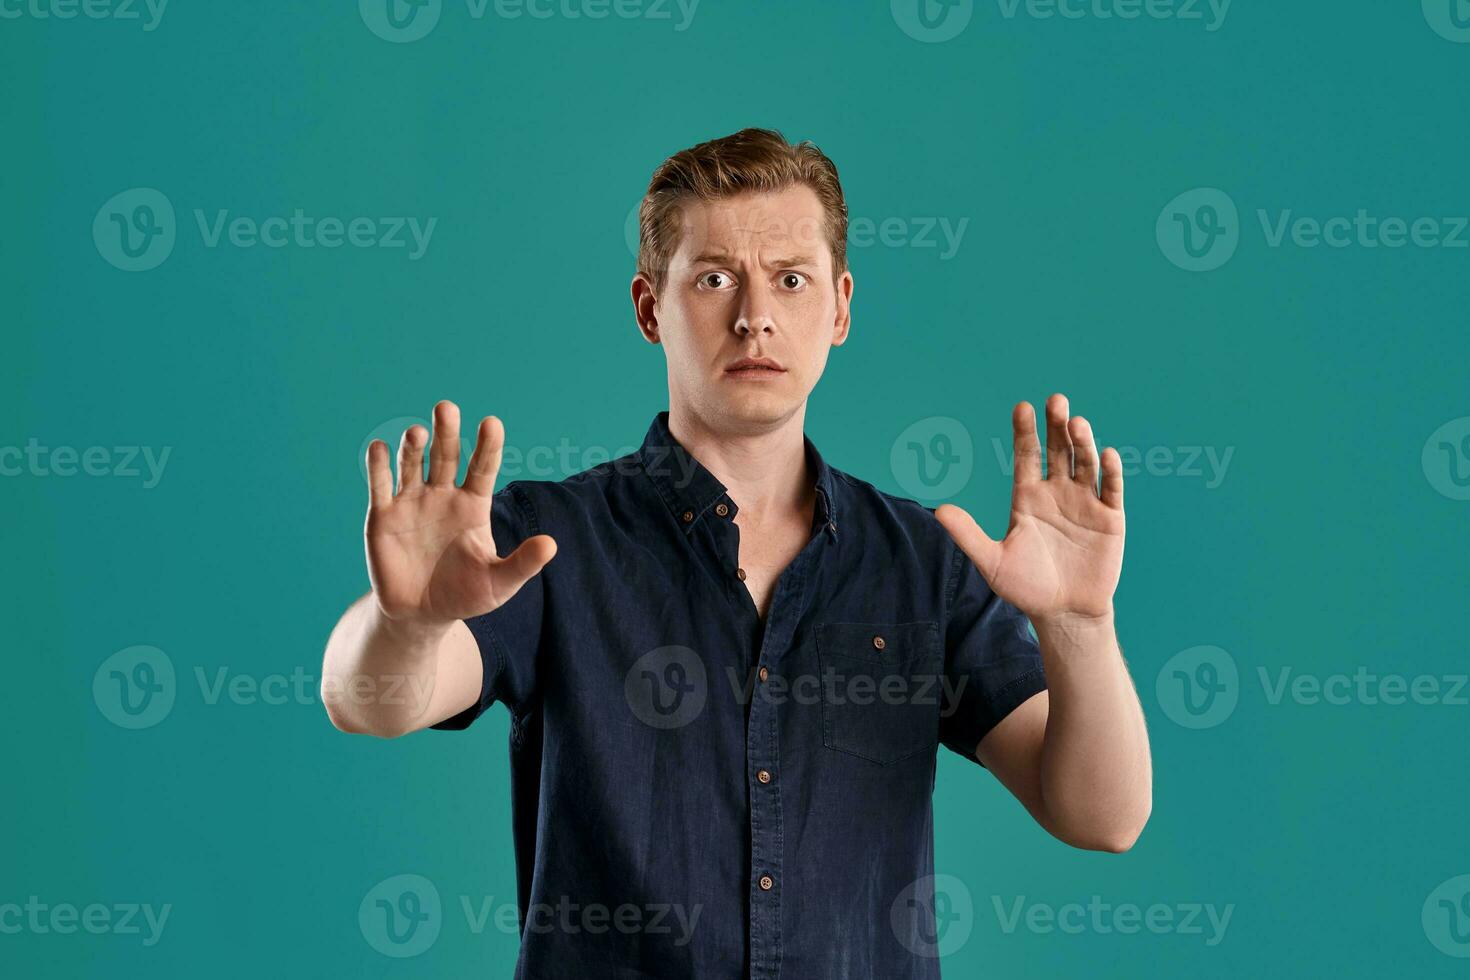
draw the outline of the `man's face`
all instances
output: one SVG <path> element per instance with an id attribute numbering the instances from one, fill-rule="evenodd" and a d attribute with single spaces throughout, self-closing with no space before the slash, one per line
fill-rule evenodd
<path id="1" fill-rule="evenodd" d="M 823 230 L 823 210 L 813 190 L 799 185 L 774 193 L 750 193 L 711 202 L 692 201 L 681 208 L 683 230 L 662 290 L 655 296 L 646 278 L 634 278 L 633 296 L 645 337 L 665 346 L 671 402 L 685 404 L 707 423 L 735 431 L 758 432 L 782 423 L 801 409 L 824 369 L 829 349 L 846 341 L 853 278 L 846 271 L 834 284 L 832 255 Z M 775 367 L 751 366 L 751 359 L 773 362 Z"/>

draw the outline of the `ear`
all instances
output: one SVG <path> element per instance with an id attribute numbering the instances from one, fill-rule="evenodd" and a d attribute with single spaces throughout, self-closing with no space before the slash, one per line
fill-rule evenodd
<path id="1" fill-rule="evenodd" d="M 837 306 L 832 343 L 834 347 L 841 346 L 847 338 L 850 329 L 851 319 L 851 299 L 854 287 L 854 280 L 850 270 L 844 272 L 837 282 Z"/>
<path id="2" fill-rule="evenodd" d="M 641 272 L 636 274 L 631 283 L 630 291 L 635 313 L 635 319 L 640 332 L 649 343 L 656 344 L 660 342 L 656 311 L 657 301 L 651 281 Z"/>

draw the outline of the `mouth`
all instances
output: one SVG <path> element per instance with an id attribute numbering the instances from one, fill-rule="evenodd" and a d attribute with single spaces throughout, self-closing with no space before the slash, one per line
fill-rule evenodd
<path id="1" fill-rule="evenodd" d="M 776 378 L 787 372 L 778 363 L 769 358 L 751 358 L 747 357 L 735 361 L 725 369 L 725 376 L 741 380 L 759 380 Z"/>

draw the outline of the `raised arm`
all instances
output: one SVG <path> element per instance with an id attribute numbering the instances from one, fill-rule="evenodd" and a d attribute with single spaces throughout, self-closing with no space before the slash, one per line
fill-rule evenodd
<path id="1" fill-rule="evenodd" d="M 345 731 L 393 738 L 441 722 L 473 704 L 480 696 L 483 673 L 477 644 L 462 620 L 493 611 L 515 594 L 555 556 L 555 542 L 547 535 L 530 536 L 510 556 L 497 557 L 491 530 L 493 492 L 504 445 L 503 425 L 493 416 L 482 419 L 463 485 L 455 485 L 460 456 L 460 413 L 451 401 L 435 405 L 427 481 L 424 477 L 424 450 L 430 436 L 422 426 L 411 426 L 403 435 L 399 449 L 398 484 L 395 494 L 386 443 L 375 439 L 367 449 L 370 500 L 364 533 L 371 591 L 353 604 L 340 619 L 327 642 L 322 671 L 322 699 L 333 725 Z"/>
<path id="2" fill-rule="evenodd" d="M 1151 811 L 1151 764 L 1145 720 L 1114 631 L 1113 595 L 1120 577 L 1124 538 L 1123 485 L 1120 455 L 1110 448 L 1099 456 L 1090 425 L 1080 416 L 1069 418 L 1067 398 L 1057 393 L 1047 401 L 1047 474 L 1043 477 L 1035 414 L 1028 402 L 1017 405 L 1013 414 L 1015 453 L 1013 499 L 1009 527 L 1003 541 L 992 541 L 964 510 L 946 503 L 935 514 L 983 575 L 993 591 L 1028 615 L 1037 633 L 1048 688 L 1017 707 L 981 740 L 975 754 L 1051 834 L 1077 847 L 1118 852 L 1132 847 Z"/>

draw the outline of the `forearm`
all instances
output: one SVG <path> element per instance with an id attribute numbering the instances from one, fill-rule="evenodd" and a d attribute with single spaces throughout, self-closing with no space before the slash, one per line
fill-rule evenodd
<path id="1" fill-rule="evenodd" d="M 1112 615 L 1089 621 L 1035 622 L 1047 677 L 1049 708 L 1040 762 L 1040 783 L 1044 806 L 1053 833 L 1077 846 L 1114 851 L 1128 849 L 1140 833 L 1151 810 L 1151 762 L 1144 716 L 1116 638 Z"/>
<path id="2" fill-rule="evenodd" d="M 330 636 L 324 654 L 321 697 L 333 724 L 343 731 L 389 737 L 404 734 L 441 719 L 428 717 L 435 705 L 445 639 L 454 623 L 431 627 L 400 623 L 384 616 L 373 594 L 368 592 L 345 612 Z"/>

